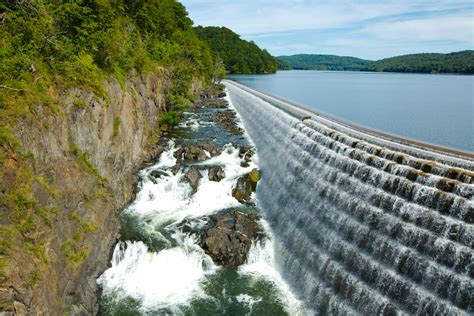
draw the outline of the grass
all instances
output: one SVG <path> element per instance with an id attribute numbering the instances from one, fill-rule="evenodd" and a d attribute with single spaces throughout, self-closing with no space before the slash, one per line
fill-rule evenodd
<path id="1" fill-rule="evenodd" d="M 73 104 L 76 109 L 81 109 L 81 110 L 86 108 L 87 106 L 86 102 L 78 96 L 76 95 L 74 95 L 73 100 Z"/>
<path id="2" fill-rule="evenodd" d="M 90 223 L 86 223 L 82 217 L 76 212 L 78 211 L 74 211 L 69 213 L 69 218 L 76 224 L 77 228 L 74 233 L 72 237 L 66 240 L 61 246 L 61 250 L 63 254 L 69 263 L 74 267 L 76 267 L 86 259 L 88 255 L 89 250 L 85 247 L 84 242 L 85 235 L 92 232 L 96 230 L 96 225 Z"/>
<path id="3" fill-rule="evenodd" d="M 121 123 L 121 121 L 120 117 L 115 117 L 113 123 L 113 138 L 114 138 L 118 136 Z"/>
<path id="4" fill-rule="evenodd" d="M 100 174 L 99 172 L 92 164 L 89 160 L 89 152 L 87 151 L 82 152 L 80 148 L 76 145 L 72 145 L 72 154 L 76 157 L 76 161 L 80 168 L 90 174 L 96 177 L 99 182 L 101 185 L 105 185 L 107 183 L 107 179 Z"/>

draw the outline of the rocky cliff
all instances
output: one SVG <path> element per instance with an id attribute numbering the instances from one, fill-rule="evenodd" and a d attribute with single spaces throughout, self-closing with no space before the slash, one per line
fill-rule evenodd
<path id="1" fill-rule="evenodd" d="M 79 89 L 74 89 L 59 93 L 52 91 L 48 93 L 58 101 L 58 106 L 40 105 L 31 117 L 26 117 L 15 128 L 17 136 L 21 141 L 22 155 L 11 151 L 5 160 L 3 173 L 0 178 L 0 210 L 2 215 L 0 241 L 0 314 L 62 315 L 66 313 L 78 315 L 89 315 L 97 312 L 97 293 L 96 278 L 107 266 L 111 250 L 119 231 L 117 213 L 132 197 L 136 171 L 143 161 L 152 158 L 161 149 L 156 145 L 158 117 L 165 107 L 166 80 L 155 75 L 141 76 L 136 75 L 125 82 L 110 81 L 105 85 L 109 98 L 98 98 L 92 93 Z"/>

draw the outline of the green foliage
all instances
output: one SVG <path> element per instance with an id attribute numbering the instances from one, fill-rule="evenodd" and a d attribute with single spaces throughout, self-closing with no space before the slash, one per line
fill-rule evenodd
<path id="1" fill-rule="evenodd" d="M 351 71 L 367 71 L 390 72 L 436 73 L 453 73 L 474 74 L 474 50 L 466 50 L 468 51 L 455 52 L 447 54 L 442 54 L 428 53 L 405 55 L 374 61 L 365 60 L 353 57 L 348 57 L 328 55 L 315 55 L 303 54 L 288 56 L 279 56 L 278 59 L 283 62 L 287 62 L 293 69 L 310 70 L 328 70 Z"/>
<path id="2" fill-rule="evenodd" d="M 189 89 L 193 76 L 211 80 L 214 63 L 208 46 L 198 38 L 192 27 L 192 23 L 184 7 L 175 0 L 150 1 L 146 0 L 83 0 L 60 2 L 49 0 L 33 0 L 31 1 L 8 1 L 3 4 L 3 23 L 0 29 L 0 81 L 4 87 L 0 88 L 0 109 L 10 103 L 17 108 L 19 103 L 29 106 L 35 103 L 44 103 L 48 101 L 48 91 L 52 86 L 65 87 L 71 86 L 89 89 L 100 97 L 107 98 L 103 83 L 111 74 L 122 82 L 133 68 L 139 72 L 156 71 L 164 67 L 169 68 L 181 90 L 184 86 Z M 79 109 L 84 105 L 77 102 Z"/>
<path id="3" fill-rule="evenodd" d="M 92 164 L 89 160 L 89 152 L 86 151 L 82 152 L 80 148 L 76 145 L 73 145 L 71 150 L 72 154 L 76 156 L 76 160 L 79 167 L 88 173 L 96 177 L 100 184 L 104 185 L 107 183 L 107 179 L 100 174 L 99 172 Z"/>
<path id="4" fill-rule="evenodd" d="M 405 72 L 428 73 L 451 73 L 474 74 L 474 50 L 466 50 L 468 51 L 463 51 L 446 54 L 427 53 L 406 55 L 383 59 L 370 64 L 365 70 L 369 71 L 390 72 Z"/>
<path id="5" fill-rule="evenodd" d="M 227 71 L 231 73 L 274 73 L 277 69 L 277 60 L 265 50 L 261 50 L 255 43 L 246 41 L 240 38 L 240 36 L 229 29 L 224 27 L 204 27 L 198 26 L 195 29 L 200 38 L 208 43 L 212 51 L 216 57 L 221 58 Z"/>
<path id="6" fill-rule="evenodd" d="M 363 69 L 372 61 L 351 57 L 328 55 L 299 54 L 298 55 L 286 56 L 281 56 L 277 57 L 279 61 L 286 63 L 290 65 L 292 69 L 307 70 L 324 70 L 347 71 L 358 71 Z"/>
<path id="7" fill-rule="evenodd" d="M 277 64 L 278 71 L 279 70 L 291 70 L 292 68 L 292 66 L 287 62 L 279 58 L 276 58 Z"/>
<path id="8" fill-rule="evenodd" d="M 121 121 L 120 117 L 115 117 L 113 123 L 113 137 L 114 139 L 117 135 L 118 137 L 119 132 L 120 124 L 121 126 Z"/>
<path id="9" fill-rule="evenodd" d="M 167 128 L 171 128 L 177 124 L 181 121 L 181 117 L 180 112 L 174 111 L 168 111 L 161 115 L 160 119 L 159 120 L 159 125 L 162 126 L 167 126 Z"/>
<path id="10" fill-rule="evenodd" d="M 74 211 L 69 214 L 69 218 L 78 226 L 72 238 L 68 239 L 61 245 L 61 249 L 64 255 L 68 261 L 72 266 L 76 266 L 86 259 L 88 254 L 88 249 L 84 245 L 84 240 L 85 234 L 89 233 L 95 230 L 96 226 L 90 223 L 86 223 L 80 215 L 75 211 Z"/>
<path id="11" fill-rule="evenodd" d="M 76 240 L 72 239 L 68 239 L 66 242 L 61 245 L 61 251 L 68 261 L 72 266 L 76 266 L 86 259 L 88 254 L 87 250 L 82 247 L 81 246 Z"/>

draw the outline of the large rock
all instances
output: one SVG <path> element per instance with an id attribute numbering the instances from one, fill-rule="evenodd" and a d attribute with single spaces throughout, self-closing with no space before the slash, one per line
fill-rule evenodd
<path id="1" fill-rule="evenodd" d="M 206 155 L 206 150 L 211 156 L 215 156 L 221 153 L 220 148 L 215 145 L 211 143 L 200 143 L 198 144 L 192 144 L 184 145 L 179 149 L 175 152 L 174 156 L 179 160 L 190 161 L 203 161 L 209 158 L 207 154 Z"/>
<path id="2" fill-rule="evenodd" d="M 195 191 L 196 193 L 199 182 L 199 181 L 202 177 L 201 173 L 196 169 L 192 168 L 185 173 L 185 178 L 189 183 L 193 190 L 194 193 Z"/>
<path id="3" fill-rule="evenodd" d="M 213 167 L 209 168 L 208 175 L 209 180 L 212 181 L 218 182 L 221 180 L 225 177 L 225 173 L 223 168 L 219 166 L 215 167 Z"/>
<path id="4" fill-rule="evenodd" d="M 241 166 L 245 168 L 250 166 L 250 162 L 255 152 L 254 148 L 245 146 L 241 146 L 239 149 L 239 157 L 243 159 L 242 163 L 241 161 Z"/>
<path id="5" fill-rule="evenodd" d="M 246 215 L 236 211 L 231 211 L 233 212 L 223 215 L 211 217 L 207 226 L 202 233 L 200 245 L 213 260 L 217 265 L 230 266 L 237 266 L 243 264 L 246 260 L 248 252 L 251 246 L 252 241 L 257 235 L 259 231 L 259 226 L 257 222 L 258 216 L 256 213 Z"/>
<path id="6" fill-rule="evenodd" d="M 253 169 L 251 172 L 239 178 L 232 192 L 233 197 L 235 197 L 238 201 L 242 203 L 250 201 L 251 195 L 256 189 L 257 183 L 260 179 L 260 173 L 257 169 Z"/>

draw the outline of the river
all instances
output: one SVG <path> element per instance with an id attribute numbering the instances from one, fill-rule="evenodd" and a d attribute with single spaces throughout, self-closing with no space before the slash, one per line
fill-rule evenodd
<path id="1" fill-rule="evenodd" d="M 103 291 L 100 300 L 100 315 L 229 315 L 305 315 L 305 309 L 276 267 L 277 254 L 274 248 L 272 232 L 264 217 L 259 220 L 261 230 L 258 240 L 254 240 L 245 263 L 238 267 L 222 267 L 215 264 L 199 245 L 199 235 L 183 232 L 183 223 L 198 230 L 210 215 L 222 213 L 230 209 L 244 213 L 259 212 L 258 201 L 243 205 L 232 196 L 232 190 L 239 177 L 258 167 L 258 155 L 254 155 L 248 165 L 243 165 L 239 149 L 252 147 L 252 142 L 247 134 L 233 135 L 212 121 L 218 113 L 234 111 L 228 97 L 230 109 L 201 108 L 195 107 L 184 114 L 185 120 L 167 136 L 162 138 L 164 150 L 155 162 L 140 171 L 136 198 L 121 214 L 122 227 L 120 240 L 114 249 L 110 267 L 97 281 Z M 217 146 L 222 152 L 203 161 L 185 162 L 178 159 L 176 153 L 181 147 L 205 142 Z M 198 169 L 202 176 L 195 191 L 186 180 L 186 172 L 192 168 Z M 224 169 L 225 177 L 217 183 L 208 179 L 208 167 L 219 166 Z"/>
<path id="2" fill-rule="evenodd" d="M 255 89 L 305 106 L 311 109 L 332 115 L 351 122 L 388 133 L 420 141 L 466 151 L 474 152 L 474 76 L 384 73 L 305 71 L 280 71 L 275 74 L 267 75 L 232 75 L 230 78 Z"/>

